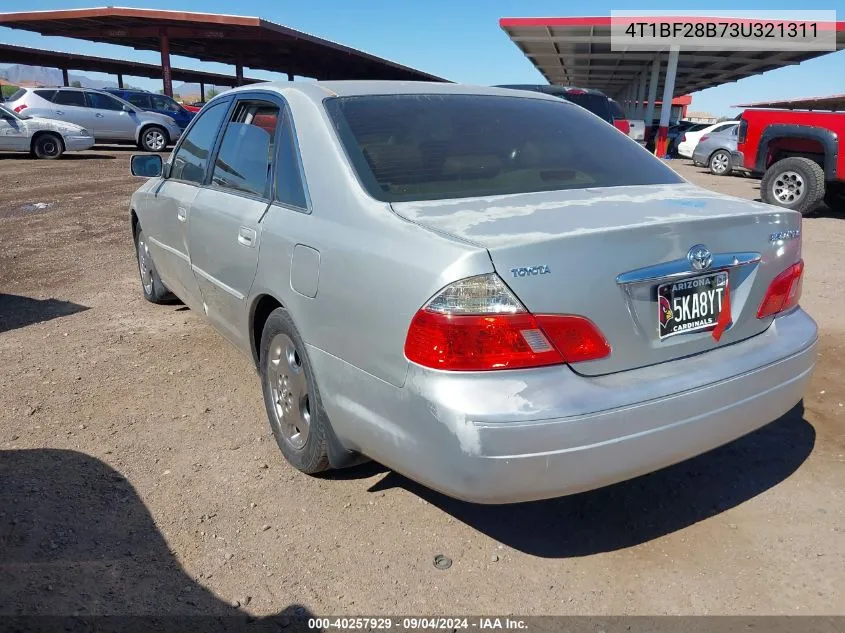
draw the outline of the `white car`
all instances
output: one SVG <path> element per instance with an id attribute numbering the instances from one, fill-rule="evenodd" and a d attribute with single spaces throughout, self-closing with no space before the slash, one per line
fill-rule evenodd
<path id="1" fill-rule="evenodd" d="M 628 136 L 644 146 L 646 142 L 645 137 L 645 124 L 644 120 L 632 120 L 628 120 L 630 128 Z"/>
<path id="2" fill-rule="evenodd" d="M 78 151 L 88 149 L 94 145 L 94 138 L 90 132 L 81 126 L 56 120 L 30 116 L 15 112 L 0 104 L 0 151 L 14 151 L 29 152 L 38 158 L 55 159 L 61 156 L 64 151 Z"/>
<path id="3" fill-rule="evenodd" d="M 182 130 L 171 117 L 153 112 L 147 112 L 107 92 L 97 90 L 62 87 L 58 88 L 21 88 L 10 97 L 6 106 L 16 112 L 72 123 L 83 127 L 92 133 L 97 143 L 128 142 L 135 144 L 144 151 L 153 152 L 165 151 L 168 145 L 175 143 L 181 136 Z"/>
<path id="4" fill-rule="evenodd" d="M 691 159 L 693 155 L 695 148 L 703 135 L 712 133 L 724 131 L 728 130 L 738 125 L 737 121 L 732 120 L 717 123 L 695 131 L 688 131 L 682 134 L 680 142 L 677 147 L 677 151 L 680 156 Z"/>

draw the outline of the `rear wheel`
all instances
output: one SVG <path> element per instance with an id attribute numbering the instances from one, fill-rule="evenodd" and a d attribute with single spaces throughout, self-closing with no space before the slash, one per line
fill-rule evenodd
<path id="1" fill-rule="evenodd" d="M 57 134 L 48 132 L 39 135 L 33 139 L 32 146 L 32 151 L 35 156 L 40 159 L 56 159 L 60 157 L 64 150 L 64 145 L 61 137 Z"/>
<path id="2" fill-rule="evenodd" d="M 315 474 L 328 469 L 328 420 L 324 410 L 304 343 L 297 331 L 289 314 L 284 308 L 277 308 L 268 317 L 261 334 L 260 369 L 265 406 L 272 431 L 281 451 L 288 462 L 300 471 L 309 474 Z"/>
<path id="3" fill-rule="evenodd" d="M 167 288 L 161 280 L 157 272 L 151 255 L 146 237 L 143 231 L 139 227 L 135 237 L 136 252 L 138 263 L 139 272 L 144 298 L 148 301 L 158 304 L 170 303 L 174 301 L 175 297 Z"/>
<path id="4" fill-rule="evenodd" d="M 810 159 L 802 157 L 787 157 L 771 165 L 762 178 L 760 187 L 762 200 L 767 203 L 797 211 L 804 215 L 812 213 L 825 194 L 824 172 L 818 164 Z"/>
<path id="5" fill-rule="evenodd" d="M 729 175 L 731 172 L 731 156 L 726 150 L 718 150 L 711 155 L 708 163 L 709 171 L 713 174 L 719 176 Z"/>
<path id="6" fill-rule="evenodd" d="M 152 152 L 160 152 L 166 150 L 168 143 L 168 136 L 166 130 L 161 127 L 153 125 L 147 127 L 142 131 L 139 143 L 140 148 L 145 151 Z"/>

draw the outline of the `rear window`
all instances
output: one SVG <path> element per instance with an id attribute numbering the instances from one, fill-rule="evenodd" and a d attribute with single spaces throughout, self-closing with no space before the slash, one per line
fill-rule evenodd
<path id="1" fill-rule="evenodd" d="M 608 122 L 612 122 L 611 108 L 609 100 L 606 96 L 589 93 L 584 93 L 573 91 L 568 91 L 565 96 L 566 99 L 588 110 Z M 623 116 L 617 118 L 625 118 Z"/>
<path id="2" fill-rule="evenodd" d="M 675 172 L 618 133 L 616 129 L 563 101 L 529 98 L 476 95 L 380 95 L 329 99 L 324 102 L 344 147 L 364 186 L 374 198 L 386 201 L 426 200 L 628 185 L 668 184 L 684 182 Z"/>

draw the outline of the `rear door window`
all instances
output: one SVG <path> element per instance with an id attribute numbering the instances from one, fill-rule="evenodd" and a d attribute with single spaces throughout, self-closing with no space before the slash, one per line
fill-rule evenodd
<path id="1" fill-rule="evenodd" d="M 227 125 L 214 166 L 212 177 L 212 183 L 217 186 L 264 198 L 268 193 L 275 145 L 274 141 L 280 110 L 277 105 L 262 101 L 242 101 L 237 104 Z"/>
<path id="2" fill-rule="evenodd" d="M 54 97 L 53 103 L 59 105 L 86 107 L 85 95 L 82 91 L 72 90 L 59 90 Z"/>
<path id="3" fill-rule="evenodd" d="M 425 200 L 615 186 L 679 183 L 684 181 L 672 170 L 637 145 L 623 140 L 616 129 L 563 100 L 477 95 L 383 95 L 331 98 L 324 102 L 359 178 L 373 197 L 387 201 Z"/>

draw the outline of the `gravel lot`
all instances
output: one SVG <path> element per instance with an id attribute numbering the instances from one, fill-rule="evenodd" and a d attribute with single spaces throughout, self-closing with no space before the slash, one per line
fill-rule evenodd
<path id="1" fill-rule="evenodd" d="M 300 474 L 285 464 L 268 430 L 257 377 L 250 363 L 194 313 L 181 306 L 157 307 L 142 300 L 128 226 L 128 201 L 138 182 L 128 175 L 129 149 L 101 148 L 53 162 L 0 153 L 0 483 L 0 613 L 228 613 L 235 607 L 253 614 L 274 614 L 298 604 L 318 614 L 842 614 L 845 606 L 845 322 L 845 267 L 841 263 L 845 218 L 826 210 L 804 222 L 805 279 L 803 304 L 822 328 L 819 364 L 803 405 L 762 430 L 706 455 L 634 481 L 559 500 L 505 507 L 478 507 L 447 499 L 373 463 L 318 479 Z M 758 198 L 758 180 L 712 176 L 677 159 L 670 164 L 696 183 L 746 198 Z M 438 570 L 431 562 L 438 553 L 453 559 L 450 569 Z"/>

